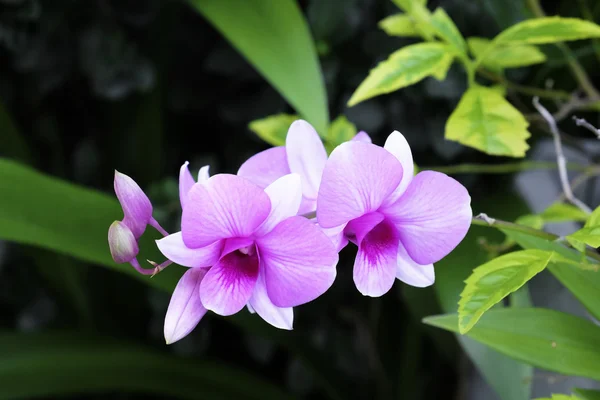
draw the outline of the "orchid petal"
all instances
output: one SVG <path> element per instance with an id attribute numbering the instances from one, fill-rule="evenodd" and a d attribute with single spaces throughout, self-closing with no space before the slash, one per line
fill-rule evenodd
<path id="1" fill-rule="evenodd" d="M 207 166 L 203 166 L 199 171 L 198 176 L 198 183 L 202 183 L 207 181 L 210 177 L 209 170 L 209 165 L 205 165 Z"/>
<path id="2" fill-rule="evenodd" d="M 264 189 L 279 178 L 290 173 L 285 146 L 279 146 L 263 151 L 255 155 L 242 164 L 238 171 L 237 175 L 245 178 Z"/>
<path id="3" fill-rule="evenodd" d="M 173 343 L 188 335 L 197 325 L 207 311 L 200 301 L 199 290 L 200 284 L 207 271 L 202 268 L 189 268 L 183 275 L 179 281 L 172 295 L 165 318 L 164 329 L 164 336 L 167 344 Z"/>
<path id="4" fill-rule="evenodd" d="M 292 330 L 293 326 L 293 307 L 281 308 L 274 305 L 271 301 L 268 296 L 265 280 L 263 272 L 259 271 L 258 279 L 248 305 L 248 308 L 255 312 L 268 323 L 277 328 L 281 329 Z"/>
<path id="5" fill-rule="evenodd" d="M 383 147 L 396 157 L 401 164 L 403 169 L 403 173 L 401 182 L 391 195 L 385 200 L 384 204 L 390 204 L 394 202 L 403 194 L 413 178 L 414 172 L 414 164 L 411 149 L 405 137 L 399 131 L 393 131 L 388 137 Z"/>
<path id="6" fill-rule="evenodd" d="M 418 287 L 427 287 L 432 285 L 435 280 L 435 274 L 433 264 L 421 265 L 416 263 L 408 254 L 403 246 L 400 242 L 398 252 L 396 278 L 411 286 Z"/>
<path id="7" fill-rule="evenodd" d="M 218 240 L 226 238 L 250 236 L 269 214 L 271 206 L 269 198 L 264 190 L 245 179 L 234 175 L 224 174 L 217 174 L 210 178 L 204 183 L 196 183 L 189 192 L 187 206 L 183 209 L 181 225 L 184 243 L 191 248 L 203 247 Z"/>
<path id="8" fill-rule="evenodd" d="M 278 223 L 287 218 L 297 214 L 302 200 L 302 188 L 301 179 L 298 174 L 288 174 L 278 179 L 266 188 L 265 191 L 270 198 L 271 206 L 271 210 L 269 215 L 256 232 L 256 236 L 261 236 L 272 230 Z"/>
<path id="9" fill-rule="evenodd" d="M 192 249 L 187 247 L 183 241 L 182 232 L 177 232 L 156 241 L 157 246 L 163 255 L 168 259 L 180 265 L 187 267 L 208 267 L 213 265 L 219 260 L 223 246 L 223 241 L 219 240 L 204 247 Z"/>
<path id="10" fill-rule="evenodd" d="M 220 315 L 225 316 L 231 315 L 240 311 L 248 302 L 251 296 L 257 280 L 258 274 L 259 263 L 257 254 L 249 255 L 234 251 L 221 258 L 207 273 L 200 286 L 200 297 L 203 305 L 209 310 L 211 310 Z"/>
<path id="11" fill-rule="evenodd" d="M 115 170 L 114 185 L 114 189 L 117 197 L 123 209 L 125 217 L 123 221 L 129 228 L 137 240 L 145 230 L 146 226 L 152 217 L 152 206 L 150 200 L 135 181 L 128 176 Z"/>
<path id="12" fill-rule="evenodd" d="M 116 263 L 122 263 L 129 262 L 136 257 L 139 252 L 138 244 L 133 234 L 127 225 L 119 221 L 114 221 L 109 228 L 108 235 L 109 248 L 113 259 Z"/>
<path id="13" fill-rule="evenodd" d="M 188 168 L 189 162 L 186 161 L 180 169 L 179 180 L 179 195 L 180 199 L 181 207 L 184 208 L 186 202 L 187 196 L 189 191 L 196 182 L 194 180 Z"/>
<path id="14" fill-rule="evenodd" d="M 360 131 L 350 140 L 355 141 L 357 141 L 369 143 L 372 143 L 372 140 L 368 134 L 364 131 Z"/>
<path id="15" fill-rule="evenodd" d="M 345 234 L 344 235 L 344 230 L 347 224 L 344 224 L 339 226 L 331 228 L 320 228 L 325 235 L 331 240 L 338 253 L 348 244 L 348 240 Z"/>
<path id="16" fill-rule="evenodd" d="M 313 300 L 325 292 L 332 284 L 336 275 L 337 253 L 332 243 L 317 225 L 303 217 L 295 216 L 287 219 L 278 224 L 272 231 L 257 240 L 261 261 L 261 266 L 265 271 L 265 276 L 268 295 L 275 306 L 282 307 L 293 307 Z"/>
<path id="17" fill-rule="evenodd" d="M 288 163 L 291 172 L 300 174 L 302 181 L 302 191 L 305 197 L 311 199 L 316 199 L 319 188 L 324 167 L 327 160 L 327 153 L 323 144 L 318 134 L 312 126 L 307 122 L 303 120 L 297 120 L 290 125 L 286 139 L 286 151 Z"/>
<path id="18" fill-rule="evenodd" d="M 358 290 L 365 296 L 378 297 L 388 292 L 391 288 L 395 280 L 397 259 L 398 237 L 393 226 L 388 221 L 383 221 L 368 232 L 360 243 L 355 261 L 353 273 L 354 281 Z"/>
<path id="19" fill-rule="evenodd" d="M 385 199 L 398 185 L 402 177 L 402 167 L 397 159 L 385 149 L 368 143 L 353 141 L 340 144 L 331 154 L 325 168 L 317 202 L 317 218 L 320 225 L 325 228 L 329 228 L 341 225 L 372 211 L 376 211 Z"/>
<path id="20" fill-rule="evenodd" d="M 354 237 L 357 244 L 361 243 L 363 239 L 369 232 L 383 221 L 384 217 L 381 213 L 375 212 L 371 212 L 349 222 L 345 229 L 345 234 L 351 238 Z"/>
<path id="21" fill-rule="evenodd" d="M 395 225 L 399 232 L 399 237 L 411 258 L 418 264 L 425 265 L 437 262 L 444 257 L 458 245 L 465 236 L 470 226 L 472 215 L 470 204 L 470 197 L 465 187 L 455 180 L 442 173 L 431 171 L 423 171 L 416 175 L 403 195 L 393 204 L 381 210 Z"/>

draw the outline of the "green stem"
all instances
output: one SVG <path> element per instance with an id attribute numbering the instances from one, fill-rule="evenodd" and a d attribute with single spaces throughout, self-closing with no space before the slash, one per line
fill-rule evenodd
<path id="1" fill-rule="evenodd" d="M 558 43 L 557 46 L 565 57 L 573 75 L 581 87 L 591 99 L 600 100 L 600 94 L 592 83 L 584 69 L 568 47 L 568 46 L 563 43 Z M 540 0 L 527 0 L 527 4 L 534 15 L 538 18 L 545 17 L 546 15 L 540 4 Z"/>
<path id="2" fill-rule="evenodd" d="M 532 170 L 552 170 L 557 169 L 557 162 L 525 161 L 521 162 L 498 164 L 463 164 L 447 166 L 442 166 L 420 167 L 421 170 L 432 170 L 452 175 L 455 174 L 474 173 L 491 174 L 498 174 L 511 173 Z M 567 168 L 575 171 L 590 172 L 594 167 L 572 163 L 568 163 Z"/>
<path id="3" fill-rule="evenodd" d="M 562 100 L 570 100 L 573 96 L 566 91 L 558 90 L 545 89 L 517 84 L 509 81 L 503 77 L 490 71 L 480 68 L 476 71 L 486 78 L 494 81 L 506 86 L 510 90 L 531 96 L 537 96 L 541 98 L 548 98 Z"/>
<path id="4" fill-rule="evenodd" d="M 472 218 L 471 225 L 481 226 L 524 233 L 528 235 L 540 238 L 545 240 L 552 241 L 559 239 L 559 236 L 540 230 L 526 226 L 506 221 L 496 219 L 488 217 L 483 214 L 481 214 Z M 586 249 L 586 255 L 600 262 L 600 254 L 590 249 Z"/>

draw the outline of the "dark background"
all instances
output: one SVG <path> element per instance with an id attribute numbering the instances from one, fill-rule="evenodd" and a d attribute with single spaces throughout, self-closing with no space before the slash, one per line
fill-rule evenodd
<path id="1" fill-rule="evenodd" d="M 114 168 L 131 176 L 147 191 L 155 206 L 155 216 L 168 231 L 178 230 L 177 174 L 182 162 L 189 160 L 193 170 L 210 163 L 212 172 L 234 172 L 249 156 L 269 147 L 246 128 L 250 121 L 281 112 L 294 112 L 284 100 L 204 19 L 182 1 L 136 0 L 0 0 L 0 99 L 26 141 L 22 146 L 0 132 L 0 155 L 15 158 L 49 174 L 83 185 L 111 193 Z M 65 329 L 125 339 L 186 357 L 223 361 L 253 372 L 301 397 L 326 398 L 325 392 L 297 357 L 263 337 L 245 333 L 224 319 L 208 314 L 188 338 L 167 348 L 162 337 L 162 324 L 169 297 L 123 275 L 81 264 L 77 278 L 80 294 L 64 293 L 60 270 L 79 262 L 41 250 L 0 242 L 0 328 L 5 331 L 28 332 Z M 376 299 L 361 297 L 352 284 L 351 265 L 355 249 L 344 249 L 335 285 L 323 298 L 295 310 L 295 331 L 310 346 L 319 350 L 347 392 L 358 398 L 464 398 L 465 362 L 452 336 L 423 328 L 414 312 L 413 290 L 398 282 L 386 296 Z M 466 77 L 459 65 L 454 65 L 443 83 L 430 79 L 387 96 L 382 96 L 348 109 L 344 104 L 372 66 L 412 40 L 388 37 L 376 23 L 399 9 L 388 0 L 300 0 L 316 42 L 326 83 L 331 117 L 343 114 L 380 145 L 394 128 L 406 135 L 419 167 L 470 162 L 504 162 L 443 139 L 444 124 L 466 87 Z M 428 7 L 443 6 L 465 36 L 494 36 L 502 29 L 530 16 L 524 2 L 519 0 L 431 0 Z M 570 91 L 576 87 L 562 56 L 554 47 L 544 47 L 550 62 L 538 67 L 508 71 L 511 80 L 541 87 L 551 77 L 556 87 Z M 475 203 L 510 190 L 510 176 L 469 174 L 457 176 L 471 191 Z M 592 78 L 598 78 L 597 62 L 590 41 L 571 47 Z M 416 300 L 422 313 L 441 313 L 432 288 L 419 291 Z M 580 16 L 574 1 L 544 1 L 546 13 Z M 127 399 L 147 396 L 114 392 L 97 395 L 75 395 L 71 398 Z M 511 94 L 511 100 L 525 112 L 531 112 L 530 98 Z M 600 2 L 586 1 L 594 16 L 600 19 Z M 532 145 L 546 134 L 533 126 Z M 56 266 L 56 272 L 35 267 L 40 263 Z M 594 123 L 597 114 L 581 114 Z"/>

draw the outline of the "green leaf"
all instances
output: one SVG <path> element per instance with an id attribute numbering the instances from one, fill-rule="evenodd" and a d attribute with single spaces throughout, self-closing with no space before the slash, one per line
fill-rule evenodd
<path id="1" fill-rule="evenodd" d="M 478 226 L 472 226 L 464 240 L 446 257 L 436 264 L 436 283 L 433 287 L 438 295 L 443 311 L 447 313 L 457 311 L 459 296 L 464 287 L 464 281 L 470 274 L 475 267 L 489 261 L 487 253 L 478 243 L 480 237 L 485 236 L 488 241 L 500 241 L 503 237 L 501 232 Z M 486 380 L 502 400 L 530 400 L 531 384 L 533 373 L 532 367 L 514 360 L 500 353 L 465 336 L 457 334 L 456 338 L 466 353 Z M 490 196 L 486 201 L 473 204 L 473 208 L 485 210 L 505 219 L 512 219 L 527 210 L 523 203 L 508 190 L 500 189 L 494 196 Z M 505 204 L 511 204 L 511 208 L 506 208 Z"/>
<path id="2" fill-rule="evenodd" d="M 491 310 L 484 315 L 476 326 L 469 331 L 468 336 L 501 352 L 514 358 L 541 368 L 564 374 L 600 379 L 600 328 L 587 320 L 557 311 L 538 308 L 510 308 Z M 426 318 L 425 323 L 454 332 L 458 332 L 458 315 L 452 314 Z"/>
<path id="3" fill-rule="evenodd" d="M 583 400 L 600 400 L 600 391 L 584 389 L 574 389 L 575 393 Z"/>
<path id="4" fill-rule="evenodd" d="M 600 37 L 600 26 L 592 22 L 574 18 L 550 17 L 544 17 L 527 20 L 514 25 L 502 32 L 497 36 L 493 40 L 494 45 L 507 44 L 544 44 Z"/>
<path id="5" fill-rule="evenodd" d="M 585 306 L 594 317 L 600 319 L 600 299 L 597 297 L 600 292 L 600 273 L 588 269 L 580 268 L 574 268 L 572 263 L 553 262 L 548 266 L 548 270 Z M 552 251 L 573 262 L 577 263 L 581 262 L 581 254 L 574 250 L 567 248 L 559 243 L 550 241 L 520 232 L 503 230 L 504 233 L 518 244 L 525 249 L 538 249 Z"/>
<path id="6" fill-rule="evenodd" d="M 566 237 L 567 241 L 580 250 L 584 250 L 577 244 L 583 243 L 595 248 L 600 247 L 600 225 L 595 227 L 585 227 L 567 236 Z"/>
<path id="7" fill-rule="evenodd" d="M 472 147 L 491 155 L 518 157 L 523 157 L 529 147 L 525 141 L 530 135 L 527 129 L 528 123 L 522 114 L 494 90 L 479 86 L 473 86 L 462 97 L 457 107 L 447 122 L 445 135 L 446 139 L 458 142 L 467 146 Z"/>
<path id="8" fill-rule="evenodd" d="M 574 395 L 554 394 L 553 395 L 552 393 L 551 398 L 539 398 L 534 400 L 581 400 L 581 398 Z"/>
<path id="9" fill-rule="evenodd" d="M 325 145 L 329 153 L 339 145 L 352 139 L 356 135 L 357 131 L 356 126 L 349 121 L 344 115 L 340 115 L 332 122 L 325 138 Z"/>
<path id="10" fill-rule="evenodd" d="M 491 41 L 489 39 L 477 37 L 469 37 L 467 41 L 470 51 L 476 58 L 481 59 L 481 64 L 492 70 L 500 70 L 506 68 L 511 68 L 522 67 L 542 63 L 546 61 L 546 57 L 544 53 L 539 50 L 535 45 L 517 44 L 505 46 L 494 46 L 490 48 Z"/>
<path id="11" fill-rule="evenodd" d="M 549 222 L 560 222 L 573 221 L 584 222 L 588 219 L 589 215 L 577 207 L 570 204 L 562 203 L 553 203 L 541 213 L 539 215 L 544 221 Z"/>
<path id="12" fill-rule="evenodd" d="M 191 4 L 219 30 L 223 35 L 307 121 L 311 123 L 318 132 L 325 132 L 329 122 L 329 118 L 326 91 L 315 47 L 308 26 L 295 0 L 248 0 L 244 1 L 232 0 L 190 0 Z"/>
<path id="13" fill-rule="evenodd" d="M 417 28 L 415 20 L 410 16 L 406 14 L 397 14 L 386 17 L 378 23 L 379 28 L 385 31 L 388 35 L 392 36 L 407 37 L 420 37 L 421 35 Z"/>
<path id="14" fill-rule="evenodd" d="M 414 5 L 426 6 L 427 2 L 427 0 L 392 0 L 394 4 L 395 4 L 404 11 L 409 12 L 413 9 Z"/>
<path id="15" fill-rule="evenodd" d="M 281 146 L 285 145 L 286 138 L 289 127 L 296 120 L 300 118 L 295 115 L 283 114 L 283 113 L 266 117 L 262 119 L 251 121 L 248 128 L 255 133 L 266 142 L 274 146 Z"/>
<path id="16" fill-rule="evenodd" d="M 389 93 L 417 82 L 438 72 L 440 68 L 444 68 L 453 57 L 446 44 L 439 43 L 420 43 L 405 47 L 391 54 L 389 58 L 371 70 L 368 77 L 361 83 L 348 102 L 350 107 L 370 98 L 383 94 Z"/>
<path id="17" fill-rule="evenodd" d="M 585 227 L 589 227 L 600 226 L 600 207 L 597 207 L 589 216 L 587 222 L 586 221 Z"/>
<path id="18" fill-rule="evenodd" d="M 217 399 L 230 398 L 253 399 L 288 399 L 292 397 L 256 375 L 212 361 L 201 361 L 177 357 L 140 346 L 134 343 L 120 342 L 102 337 L 84 336 L 68 333 L 21 334 L 4 333 L 0 335 L 0 398 L 5 399 L 17 399 L 37 397 L 54 398 L 73 395 L 114 392 L 137 393 L 171 398 L 190 399 Z"/>
<path id="19" fill-rule="evenodd" d="M 431 19 L 431 23 L 435 29 L 436 35 L 447 43 L 452 46 L 461 54 L 466 54 L 466 44 L 462 35 L 452 20 L 442 8 L 438 7 L 433 14 Z"/>
<path id="20" fill-rule="evenodd" d="M 461 334 L 467 333 L 477 322 L 484 313 L 507 296 L 521 287 L 538 273 L 545 269 L 553 253 L 539 250 L 523 250 L 501 256 L 476 268 L 466 281 L 466 286 L 462 293 L 458 311 L 459 315 L 459 330 Z"/>

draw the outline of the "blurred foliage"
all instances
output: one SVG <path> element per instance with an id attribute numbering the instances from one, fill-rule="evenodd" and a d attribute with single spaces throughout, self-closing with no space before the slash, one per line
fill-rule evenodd
<path id="1" fill-rule="evenodd" d="M 296 310 L 295 331 L 278 331 L 245 312 L 225 320 L 209 314 L 190 337 L 167 348 L 162 340 L 162 325 L 171 290 L 182 270 L 174 266 L 152 279 L 135 275 L 128 265 L 115 265 L 110 259 L 105 235 L 111 221 L 122 217 L 116 201 L 111 199 L 114 168 L 135 177 L 152 199 L 156 217 L 169 232 L 179 229 L 177 171 L 186 159 L 194 169 L 210 163 L 212 172 L 234 172 L 248 157 L 268 147 L 247 124 L 271 115 L 300 114 L 320 126 L 319 133 L 331 142 L 343 141 L 364 129 L 378 145 L 395 128 L 407 137 L 418 165 L 492 162 L 489 156 L 444 139 L 445 124 L 469 85 L 466 73 L 457 65 L 444 64 L 427 74 L 444 80 L 428 78 L 402 90 L 346 108 L 351 96 L 373 67 L 401 48 L 415 43 L 415 37 L 388 36 L 386 32 L 415 36 L 406 20 L 389 18 L 400 10 L 389 0 L 301 0 L 296 3 L 306 19 L 320 62 L 326 94 L 310 85 L 313 77 L 284 69 L 273 87 L 245 58 L 256 64 L 243 50 L 244 30 L 226 39 L 218 22 L 211 24 L 182 0 L 53 0 L 0 0 L 0 155 L 30 165 L 31 169 L 3 159 L 0 163 L 0 238 L 9 242 L 0 242 L 0 398 L 85 398 L 120 399 L 151 398 L 283 398 L 283 392 L 299 398 L 416 399 L 461 398 L 468 378 L 453 335 L 420 324 L 425 315 L 455 312 L 464 279 L 490 256 L 479 240 L 502 241 L 501 235 L 476 226 L 454 254 L 438 264 L 435 288 L 417 289 L 396 283 L 389 295 L 377 299 L 365 298 L 355 291 L 351 269 L 355 249 L 342 251 L 337 281 L 326 295 Z M 531 16 L 524 0 L 430 0 L 429 5 L 446 35 L 456 33 L 447 23 L 449 17 L 465 37 L 492 38 L 504 29 Z M 528 399 L 532 369 L 462 336 L 460 344 L 503 400 Z M 569 57 L 555 47 L 544 46 L 504 76 L 516 85 L 541 86 L 551 78 L 555 89 L 569 94 L 577 85 L 569 70 Z M 510 220 L 528 212 L 511 190 L 510 180 L 471 172 L 456 176 L 471 192 L 474 210 Z M 550 271 L 598 317 L 593 298 L 599 290 L 591 271 L 550 266 Z M 585 13 L 568 0 L 542 3 L 549 14 L 600 20 L 600 6 L 587 0 Z M 574 42 L 572 53 L 594 81 L 598 81 L 596 43 Z M 530 96 L 503 84 L 501 90 L 522 113 L 531 113 Z M 506 311 L 493 309 L 469 332 L 473 337 Z M 159 261 L 150 236 L 142 242 L 141 256 Z M 273 30 L 262 39 L 247 36 L 246 45 L 257 46 L 256 40 L 274 41 L 286 31 Z M 562 370 L 595 376 L 575 359 Z M 578 320 L 567 320 L 582 326 L 581 337 L 597 351 L 597 340 L 583 337 L 589 326 Z M 512 233 L 511 239 L 526 249 L 533 239 Z M 543 128 L 534 125 L 530 146 L 543 134 Z M 277 127 L 260 135 L 282 139 Z M 298 91 L 302 91 L 302 106 L 290 99 Z M 574 220 L 572 210 L 553 210 L 555 220 L 566 211 Z M 255 28 L 261 27 L 254 14 L 247 22 Z M 580 355 L 564 348 L 566 358 Z M 233 16 L 253 8 L 245 4 Z M 290 48 L 277 48 L 274 53 L 286 54 Z M 530 361 L 525 347 L 520 359 Z M 530 310 L 519 311 L 525 320 Z M 528 338 L 535 346 L 540 337 Z"/>

